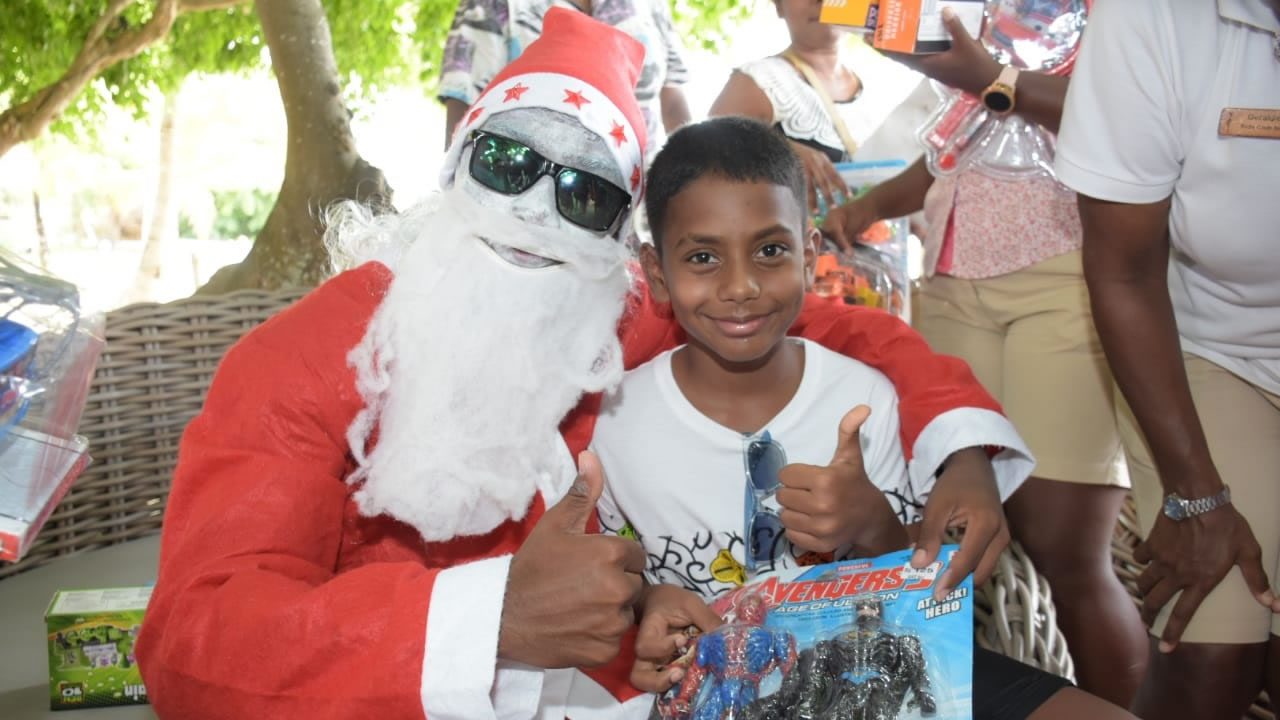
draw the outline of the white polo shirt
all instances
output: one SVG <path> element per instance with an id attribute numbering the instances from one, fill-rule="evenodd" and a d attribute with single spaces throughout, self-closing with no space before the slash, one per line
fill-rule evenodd
<path id="1" fill-rule="evenodd" d="M 1183 349 L 1218 364 L 1270 392 L 1280 394 L 1280 139 L 1219 136 L 1219 117 L 1224 108 L 1280 109 L 1280 62 L 1274 47 L 1280 23 L 1266 0 L 1118 0 L 1099 0 L 1093 9 L 1067 95 L 1054 167 L 1060 180 L 1078 193 L 1109 201 L 1139 204 L 1156 202 L 1173 195 L 1169 226 L 1172 248 L 1168 281 Z"/>

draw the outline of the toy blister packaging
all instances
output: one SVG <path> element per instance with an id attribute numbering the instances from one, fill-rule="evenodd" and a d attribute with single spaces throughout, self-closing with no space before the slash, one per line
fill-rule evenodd
<path id="1" fill-rule="evenodd" d="M 975 96 L 934 83 L 943 100 L 918 131 L 931 172 L 939 176 L 952 175 L 968 167 L 1000 179 L 1017 180 L 1039 176 L 1054 177 L 1052 167 L 1055 138 L 1049 131 L 1014 114 L 1000 115 L 989 112 Z M 980 42 L 999 63 L 1022 69 L 1067 76 L 1073 67 L 1092 0 L 986 0 Z"/>
<path id="2" fill-rule="evenodd" d="M 824 239 L 823 248 L 816 262 L 814 292 L 821 296 L 841 299 L 844 303 L 876 307 L 893 313 L 909 321 L 910 313 L 909 269 L 908 262 L 910 227 L 906 217 L 878 221 L 863 232 L 851 253 L 842 252 L 831 239 Z M 835 167 L 850 190 L 850 197 L 840 199 L 845 202 L 861 195 L 876 185 L 902 172 L 908 164 L 903 160 L 886 160 L 867 163 L 856 162 L 838 163 Z M 828 211 L 825 201 L 820 194 L 819 213 L 814 220 L 819 227 Z"/>
<path id="3" fill-rule="evenodd" d="M 713 601 L 712 608 L 728 621 L 719 629 L 694 638 L 678 663 L 686 669 L 682 681 L 656 700 L 653 715 L 668 720 L 912 720 L 919 718 L 969 720 L 972 716 L 973 614 L 972 579 L 968 577 L 940 602 L 933 601 L 934 584 L 958 547 L 949 544 L 941 549 L 940 561 L 918 571 L 909 566 L 910 551 L 901 551 L 874 558 L 795 568 L 766 575 Z"/>
<path id="4" fill-rule="evenodd" d="M 76 433 L 103 340 L 102 315 L 81 312 L 78 289 L 72 284 L 47 275 L 0 248 L 0 560 L 17 562 L 30 546 L 32 539 L 88 460 L 86 441 Z"/>

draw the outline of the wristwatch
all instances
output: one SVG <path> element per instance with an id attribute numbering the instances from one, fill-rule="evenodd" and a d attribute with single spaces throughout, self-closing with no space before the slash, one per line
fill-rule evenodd
<path id="1" fill-rule="evenodd" d="M 1170 493 L 1164 498 L 1163 513 L 1169 518 L 1178 521 L 1205 513 L 1231 503 L 1229 486 L 1224 485 L 1223 489 L 1215 495 L 1196 499 L 1187 499 L 1180 496 L 1176 493 Z"/>
<path id="2" fill-rule="evenodd" d="M 1000 115 L 1006 115 L 1014 109 L 1017 78 L 1020 71 L 1016 68 L 1006 65 L 1001 70 L 996 79 L 982 92 L 981 99 L 984 106 L 993 113 Z"/>

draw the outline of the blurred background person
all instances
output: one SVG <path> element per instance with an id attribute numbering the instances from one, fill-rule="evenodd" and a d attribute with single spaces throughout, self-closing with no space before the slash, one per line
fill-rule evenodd
<path id="1" fill-rule="evenodd" d="M 646 50 L 642 72 L 636 91 L 636 98 L 644 115 L 650 149 L 660 147 L 666 134 L 691 120 L 682 86 L 688 81 L 684 44 L 674 27 L 669 3 L 664 0 L 460 0 L 444 51 L 438 99 L 446 106 L 446 147 L 465 111 L 495 75 L 541 34 L 543 17 L 550 7 L 559 6 L 581 11 L 600 21 L 618 28 L 640 41 Z M 593 58 L 583 57 L 581 62 L 593 62 Z"/>
<path id="2" fill-rule="evenodd" d="M 924 210 L 928 225 L 925 243 L 925 276 L 914 311 L 916 326 L 936 351 L 964 358 L 987 389 L 998 399 L 1038 460 L 1033 476 L 1004 503 L 1012 532 L 1050 583 L 1060 625 L 1074 659 L 1079 687 L 1121 706 L 1129 706 L 1141 679 L 1148 653 L 1138 611 L 1111 567 L 1111 541 L 1128 485 L 1115 417 L 1112 380 L 1092 318 L 1081 258 L 1081 226 L 1075 196 L 1046 175 L 1020 181 L 997 179 L 972 168 L 935 179 L 923 157 L 906 171 L 827 215 L 824 230 L 846 246 L 873 222 Z M 924 56 L 895 56 L 911 67 L 951 87 L 982 98 L 1001 79 L 1013 75 L 1005 109 L 1056 133 L 1068 84 L 1067 77 L 1002 67 L 950 12 L 943 11 L 953 40 L 950 51 Z"/>

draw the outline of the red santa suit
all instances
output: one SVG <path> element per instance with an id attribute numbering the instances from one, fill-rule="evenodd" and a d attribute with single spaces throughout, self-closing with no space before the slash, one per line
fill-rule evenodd
<path id="1" fill-rule="evenodd" d="M 164 524 L 158 581 L 136 649 L 152 706 L 164 718 L 200 720 L 207 718 L 564 718 L 618 717 L 643 703 L 626 684 L 631 660 L 626 649 L 612 666 L 587 674 L 571 670 L 544 671 L 497 658 L 497 641 L 510 560 L 548 506 L 560 500 L 572 478 L 572 459 L 589 445 L 600 396 L 586 395 L 560 426 L 568 472 L 539 483 L 527 511 L 483 533 L 427 543 L 420 529 L 386 516 L 361 514 L 358 482 L 348 482 L 360 465 L 347 435 L 366 404 L 350 361 L 393 285 L 394 271 L 375 261 L 338 276 L 251 332 L 222 359 L 203 409 L 184 434 Z M 995 457 L 997 477 L 1006 485 L 1026 476 L 1031 464 L 1016 434 L 961 360 L 933 354 L 919 336 L 896 318 L 876 310 L 834 305 L 811 297 L 792 331 L 882 370 L 898 388 L 903 439 L 913 477 L 927 477 L 954 450 L 981 445 L 1016 448 Z M 619 326 L 624 366 L 629 369 L 684 341 L 679 327 L 641 292 L 633 296 Z M 612 113 L 597 81 L 575 91 L 583 124 L 614 140 L 633 136 L 634 97 Z M 540 88 L 517 69 L 493 81 L 498 94 L 482 96 L 470 114 L 473 120 L 509 101 L 539 100 Z M 555 72 L 581 65 L 583 41 L 601 25 L 579 13 L 551 10 L 543 33 L 564 32 L 581 56 Z M 620 168 L 638 167 L 639 151 L 619 141 L 611 147 Z M 494 352 L 518 352 L 495 337 Z"/>

